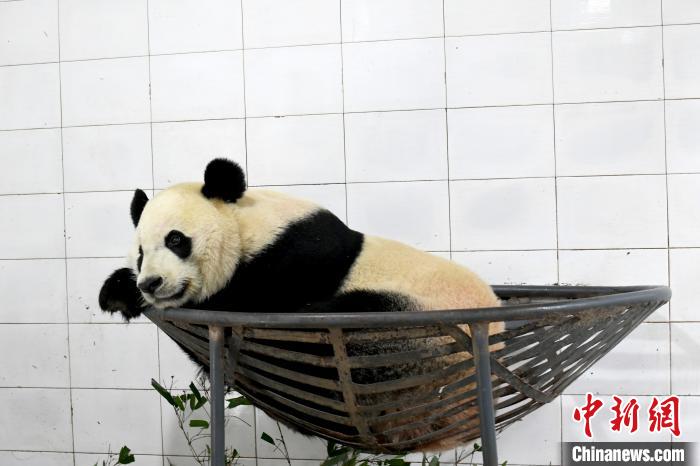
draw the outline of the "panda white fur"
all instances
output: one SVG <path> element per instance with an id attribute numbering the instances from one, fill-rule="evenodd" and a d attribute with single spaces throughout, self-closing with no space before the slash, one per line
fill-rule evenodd
<path id="1" fill-rule="evenodd" d="M 489 286 L 469 270 L 452 262 L 392 240 L 366 235 L 349 229 L 335 215 L 311 202 L 265 189 L 246 189 L 243 171 L 234 163 L 224 159 L 210 161 L 205 171 L 204 183 L 180 183 L 159 193 L 150 201 L 140 189 L 135 192 L 131 205 L 131 216 L 136 229 L 136 238 L 129 256 L 129 266 L 114 272 L 104 283 L 99 296 L 100 307 L 107 312 L 119 312 L 128 320 L 137 316 L 149 305 L 158 308 L 185 307 L 239 312 L 383 312 L 488 307 L 499 306 L 499 301 Z M 453 444 L 440 443 L 429 448 L 451 448 Z M 501 324 L 493 324 L 492 333 L 500 332 Z"/>

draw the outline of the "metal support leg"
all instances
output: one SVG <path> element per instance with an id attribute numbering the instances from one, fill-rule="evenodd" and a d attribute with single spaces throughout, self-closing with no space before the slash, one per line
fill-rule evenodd
<path id="1" fill-rule="evenodd" d="M 209 345 L 210 367 L 211 399 L 210 398 L 211 410 L 210 428 L 211 430 L 211 466 L 225 466 L 225 425 L 224 418 L 225 414 L 224 391 L 223 351 L 224 333 L 223 327 L 215 326 L 209 326 Z"/>
<path id="2" fill-rule="evenodd" d="M 479 407 L 480 427 L 484 466 L 498 466 L 495 424 L 495 414 L 491 380 L 490 355 L 488 338 L 489 334 L 489 326 L 487 321 L 470 324 L 477 383 L 477 395 Z"/>

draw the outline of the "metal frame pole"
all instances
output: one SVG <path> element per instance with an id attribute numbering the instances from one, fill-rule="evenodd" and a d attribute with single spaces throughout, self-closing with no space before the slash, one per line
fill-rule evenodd
<path id="1" fill-rule="evenodd" d="M 477 322 L 469 325 L 471 331 L 473 352 L 476 370 L 477 388 L 477 396 L 479 408 L 480 428 L 484 466 L 498 466 L 495 424 L 495 413 L 492 389 L 489 342 L 489 322 Z"/>
<path id="2" fill-rule="evenodd" d="M 210 403 L 211 405 L 210 423 L 211 439 L 211 466 L 225 466 L 225 425 L 224 418 L 225 414 L 224 391 L 223 354 L 224 332 L 223 327 L 217 326 L 209 326 L 209 342 L 211 397 Z"/>

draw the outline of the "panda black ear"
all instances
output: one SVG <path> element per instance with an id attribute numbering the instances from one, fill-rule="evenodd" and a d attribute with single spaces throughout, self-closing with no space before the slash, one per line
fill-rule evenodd
<path id="1" fill-rule="evenodd" d="M 204 175 L 204 185 L 202 188 L 202 194 L 208 198 L 218 198 L 231 203 L 235 202 L 242 196 L 246 189 L 245 175 L 241 167 L 236 162 L 221 158 L 212 160 L 206 167 Z"/>
<path id="2" fill-rule="evenodd" d="M 136 189 L 133 196 L 130 208 L 131 217 L 135 228 L 138 224 L 143 211 L 149 199 L 145 193 L 140 189 Z"/>

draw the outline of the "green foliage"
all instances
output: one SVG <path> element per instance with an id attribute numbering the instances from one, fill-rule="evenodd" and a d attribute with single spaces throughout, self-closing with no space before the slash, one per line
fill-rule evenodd
<path id="1" fill-rule="evenodd" d="M 227 408 L 230 409 L 237 408 L 235 407 L 246 405 L 251 405 L 251 402 L 244 396 L 240 396 L 230 399 L 227 400 L 228 403 Z"/>
<path id="2" fill-rule="evenodd" d="M 205 420 L 197 420 L 193 419 L 189 421 L 189 425 L 190 427 L 207 429 L 209 426 L 209 422 Z"/>
<path id="3" fill-rule="evenodd" d="M 166 388 L 152 378 L 151 383 L 153 389 L 172 407 L 180 429 L 193 457 L 200 466 L 210 466 L 211 449 L 208 440 L 211 436 L 209 431 L 210 425 L 208 421 L 201 418 L 209 418 L 208 406 L 209 400 L 209 392 L 206 380 L 202 379 L 189 384 L 189 390 L 177 395 L 172 388 Z M 406 455 L 374 455 L 328 440 L 327 447 L 327 458 L 321 462 L 319 466 L 411 466 L 410 462 L 405 460 Z M 291 462 L 281 426 L 277 423 L 279 437 L 275 438 L 266 432 L 261 433 L 260 439 L 273 446 L 284 458 L 289 466 Z M 94 466 L 113 466 L 130 464 L 136 461 L 128 446 L 123 446 L 118 455 L 109 453 L 108 459 L 94 464 Z M 471 451 L 458 453 L 457 463 L 472 464 L 473 455 L 483 449 L 480 444 L 474 443 Z M 234 409 L 240 406 L 252 405 L 250 400 L 244 396 L 237 396 L 226 400 L 228 409 Z M 226 466 L 237 466 L 240 455 L 237 449 L 230 447 L 225 452 Z M 420 466 L 440 466 L 440 456 L 427 457 L 424 453 Z M 175 466 L 168 458 L 169 466 Z M 506 460 L 501 466 L 507 466 Z M 190 429 L 197 429 L 193 433 Z"/>
<path id="4" fill-rule="evenodd" d="M 117 464 L 121 464 L 125 465 L 127 464 L 134 463 L 135 462 L 135 458 L 128 447 L 127 446 L 123 446 L 120 451 L 119 453 L 118 462 Z"/>
<path id="5" fill-rule="evenodd" d="M 265 432 L 263 432 L 260 438 L 264 441 L 270 444 L 275 445 L 275 441 L 274 440 L 270 435 Z"/>

